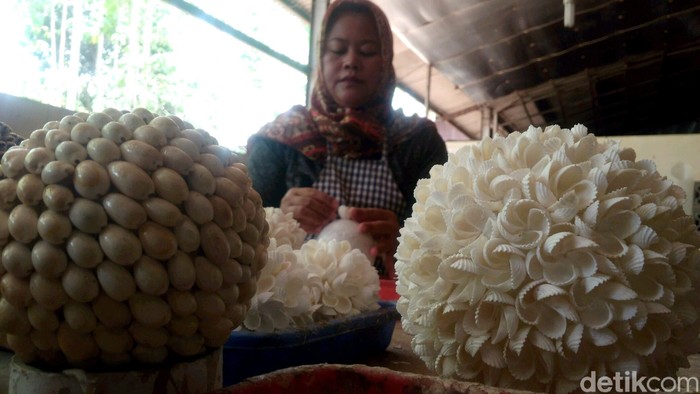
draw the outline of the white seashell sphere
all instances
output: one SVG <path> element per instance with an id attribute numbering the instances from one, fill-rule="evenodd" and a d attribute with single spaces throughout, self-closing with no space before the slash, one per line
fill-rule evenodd
<path id="1" fill-rule="evenodd" d="M 700 265 L 700 236 L 691 217 L 682 210 L 684 191 L 657 172 L 651 160 L 636 160 L 635 152 L 612 141 L 602 143 L 581 124 L 570 129 L 548 126 L 484 140 L 450 155 L 446 164 L 433 167 L 429 178 L 418 181 L 412 215 L 401 229 L 396 257 L 398 303 L 404 330 L 413 335 L 412 348 L 428 366 L 445 377 L 453 377 L 503 387 L 553 392 L 569 392 L 579 389 L 579 382 L 594 371 L 600 376 L 635 370 L 638 376 L 673 376 L 680 367 L 688 366 L 687 355 L 698 352 L 698 269 Z"/>
<path id="2" fill-rule="evenodd" d="M 300 225 L 293 217 L 292 213 L 284 213 L 280 208 L 272 207 L 265 207 L 266 219 L 269 226 L 268 234 L 270 239 L 276 239 L 276 246 L 290 245 L 292 249 L 299 249 L 303 243 L 307 234 L 300 226 Z"/>
<path id="3" fill-rule="evenodd" d="M 303 244 L 297 252 L 297 257 L 307 268 L 309 272 L 309 286 L 312 292 L 312 313 L 315 321 L 344 316 L 354 315 L 364 311 L 369 311 L 379 309 L 379 277 L 377 271 L 364 254 L 353 248 L 348 241 L 328 240 L 324 241 L 312 239 Z"/>
<path id="4" fill-rule="evenodd" d="M 320 231 L 317 237 L 318 241 L 328 241 L 332 240 L 341 241 L 346 240 L 353 249 L 357 249 L 365 255 L 369 259 L 371 259 L 371 249 L 374 244 L 374 242 L 371 236 L 365 233 L 361 233 L 358 228 L 359 227 L 359 223 L 353 220 L 340 218 L 329 223 Z"/>
<path id="5" fill-rule="evenodd" d="M 277 331 L 296 326 L 303 326 L 313 321 L 311 313 L 312 295 L 308 279 L 308 270 L 298 262 L 295 252 L 290 244 L 277 245 L 277 239 L 271 238 L 268 250 L 268 262 L 261 271 L 257 284 L 257 290 L 249 309 L 243 322 L 243 326 L 250 331 L 269 332 Z"/>
<path id="6" fill-rule="evenodd" d="M 321 321 L 379 309 L 379 275 L 364 253 L 354 247 L 346 240 L 338 241 L 334 239 L 314 239 L 304 242 L 306 234 L 291 214 L 285 214 L 278 208 L 267 207 L 264 212 L 269 231 L 268 260 L 257 281 L 257 289 L 243 322 L 243 327 L 249 331 L 270 332 L 305 326 Z"/>

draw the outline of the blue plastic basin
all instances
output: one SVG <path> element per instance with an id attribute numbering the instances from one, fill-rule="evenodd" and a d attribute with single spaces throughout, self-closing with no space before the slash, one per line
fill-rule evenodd
<path id="1" fill-rule="evenodd" d="M 395 323 L 400 317 L 393 301 L 379 301 L 380 309 L 348 317 L 336 319 L 306 327 L 292 329 L 271 333 L 261 333 L 243 330 L 233 332 L 223 349 L 223 387 L 235 384 L 247 378 L 294 366 L 325 363 L 348 364 L 361 362 L 364 357 L 385 350 L 391 341 Z"/>

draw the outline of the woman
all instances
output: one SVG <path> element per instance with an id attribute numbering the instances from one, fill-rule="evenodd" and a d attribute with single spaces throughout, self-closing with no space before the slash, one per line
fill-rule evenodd
<path id="1" fill-rule="evenodd" d="M 350 206 L 349 217 L 360 223 L 359 230 L 371 235 L 376 243 L 371 253 L 385 261 L 384 267 L 389 275 L 393 275 L 393 260 L 400 228 L 410 213 L 414 201 L 413 192 L 419 179 L 428 177 L 430 168 L 447 160 L 447 149 L 433 122 L 416 116 L 408 117 L 392 109 L 391 103 L 395 86 L 395 75 L 392 63 L 393 55 L 392 35 L 386 15 L 374 4 L 366 0 L 339 0 L 330 4 L 323 21 L 319 68 L 315 81 L 309 109 L 299 105 L 281 115 L 250 138 L 248 146 L 248 165 L 254 188 L 261 194 L 265 206 L 278 206 L 285 212 L 290 212 L 308 234 L 316 234 L 327 224 L 336 218 L 339 205 Z"/>

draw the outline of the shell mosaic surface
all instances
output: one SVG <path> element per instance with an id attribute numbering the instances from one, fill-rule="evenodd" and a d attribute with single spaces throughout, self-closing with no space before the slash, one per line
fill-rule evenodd
<path id="1" fill-rule="evenodd" d="M 379 276 L 367 258 L 360 250 L 351 247 L 349 241 L 329 239 L 321 241 L 312 239 L 305 242 L 306 233 L 292 215 L 283 213 L 280 208 L 269 208 L 265 209 L 269 230 L 268 262 L 262 270 L 257 283 L 257 290 L 243 323 L 244 328 L 252 331 L 272 332 L 294 327 L 300 327 L 322 321 L 378 309 Z"/>
<path id="2" fill-rule="evenodd" d="M 668 376 L 688 365 L 687 356 L 698 351 L 698 276 L 700 237 L 690 216 L 683 212 L 684 191 L 657 172 L 653 160 L 637 160 L 635 152 L 613 141 L 601 142 L 581 124 L 569 129 L 550 126 L 484 140 L 450 155 L 446 164 L 433 167 L 429 178 L 420 181 L 415 190 L 416 203 L 400 234 L 396 259 L 398 308 L 404 330 L 413 335 L 412 348 L 425 364 L 443 376 L 486 383 L 495 386 L 552 392 L 578 391 L 580 380 L 595 371 L 598 376 L 636 370 L 639 376 Z"/>
<path id="3" fill-rule="evenodd" d="M 266 220 L 269 226 L 269 238 L 275 240 L 275 244 L 267 248 L 274 251 L 277 246 L 288 245 L 293 249 L 299 249 L 305 240 L 307 234 L 300 226 L 298 222 L 292 218 L 291 213 L 285 213 L 279 208 L 268 207 L 264 208 L 266 215 Z"/>
<path id="4" fill-rule="evenodd" d="M 127 112 L 108 107 L 103 112 L 77 113 L 49 122 L 3 154 L 0 165 L 0 334 L 19 361 L 43 368 L 59 369 L 69 367 L 105 371 L 155 365 L 200 356 L 225 344 L 234 328 L 242 323 L 254 295 L 258 276 L 267 259 L 267 225 L 262 199 L 252 187 L 247 168 L 239 156 L 217 142 L 209 133 L 173 115 L 158 115 L 141 106 Z"/>

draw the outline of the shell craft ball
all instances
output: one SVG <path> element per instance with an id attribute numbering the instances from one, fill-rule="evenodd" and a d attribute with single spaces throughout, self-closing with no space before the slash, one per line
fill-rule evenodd
<path id="1" fill-rule="evenodd" d="M 269 228 L 268 262 L 260 273 L 255 294 L 243 322 L 243 328 L 250 331 L 271 332 L 308 326 L 325 321 L 359 314 L 363 312 L 379 309 L 379 277 L 376 270 L 362 251 L 353 247 L 349 241 L 341 238 L 315 239 L 306 240 L 306 233 L 290 213 L 285 213 L 279 208 L 265 207 L 266 217 Z"/>
<path id="2" fill-rule="evenodd" d="M 75 367 L 97 371 L 123 370 L 198 357 L 225 344 L 234 328 L 241 324 L 255 294 L 257 280 L 267 261 L 268 227 L 260 195 L 253 188 L 247 167 L 238 155 L 218 143 L 212 135 L 173 115 L 158 115 L 140 106 L 128 112 L 110 108 L 101 112 L 77 113 L 49 122 L 3 154 L 0 163 L 0 336 L 21 362 L 51 369 Z"/>
<path id="3" fill-rule="evenodd" d="M 580 380 L 595 371 L 600 376 L 635 370 L 638 376 L 670 376 L 688 364 L 687 355 L 698 351 L 698 266 L 700 262 L 700 236 L 691 217 L 683 212 L 684 190 L 659 174 L 652 160 L 636 160 L 636 153 L 614 141 L 600 141 L 581 124 L 567 130 L 555 125 L 484 140 L 453 153 L 445 164 L 432 167 L 429 178 L 418 181 L 412 215 L 401 230 L 396 258 L 398 310 L 402 316 L 402 327 L 413 336 L 412 349 L 425 363 L 443 376 L 481 382 L 495 386 L 551 392 L 571 392 L 579 389 Z"/>

